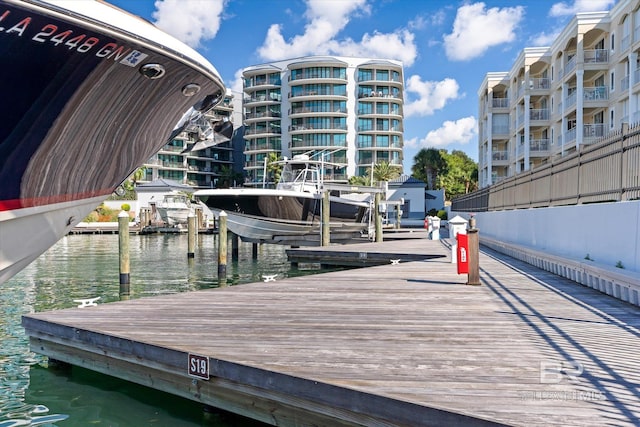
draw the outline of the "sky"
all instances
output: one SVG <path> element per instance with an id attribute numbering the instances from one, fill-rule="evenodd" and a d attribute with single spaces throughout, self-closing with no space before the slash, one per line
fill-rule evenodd
<path id="1" fill-rule="evenodd" d="M 227 86 L 237 93 L 242 91 L 241 70 L 252 65 L 305 56 L 326 55 L 395 59 L 403 62 L 405 82 L 404 117 L 404 173 L 410 174 L 415 154 L 423 147 L 463 151 L 478 162 L 478 91 L 487 72 L 509 71 L 523 48 L 548 46 L 577 12 L 602 11 L 610 10 L 617 0 L 487 0 L 483 1 L 429 0 L 106 0 L 119 7 L 140 16 L 197 50 L 215 66 Z"/>

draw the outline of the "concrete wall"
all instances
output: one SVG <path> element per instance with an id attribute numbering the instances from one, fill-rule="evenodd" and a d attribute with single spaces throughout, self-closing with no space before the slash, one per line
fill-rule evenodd
<path id="1" fill-rule="evenodd" d="M 579 261 L 588 256 L 598 264 L 614 267 L 620 261 L 627 271 L 640 272 L 640 201 L 623 202 L 516 210 L 475 213 L 480 234 L 499 241 L 523 246 Z M 469 213 L 452 211 L 452 215 L 458 214 L 469 219 Z"/>

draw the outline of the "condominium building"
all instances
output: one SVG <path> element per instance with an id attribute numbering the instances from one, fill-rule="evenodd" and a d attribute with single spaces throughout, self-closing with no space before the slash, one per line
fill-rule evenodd
<path id="1" fill-rule="evenodd" d="M 579 150 L 581 146 L 593 143 L 609 132 L 620 129 L 623 123 L 637 123 L 640 119 L 640 63 L 637 58 L 640 47 L 640 0 L 620 0 L 609 12 L 578 13 L 548 48 L 524 48 L 509 71 L 486 74 L 478 93 L 479 103 L 479 187 L 486 187 L 499 181 Z"/>
<path id="2" fill-rule="evenodd" d="M 198 141 L 199 135 L 195 129 L 189 128 L 167 143 L 163 148 L 144 164 L 145 173 L 142 182 L 149 182 L 160 178 L 172 180 L 182 184 L 186 184 L 198 189 L 205 188 L 214 188 L 221 179 L 228 179 L 233 168 L 233 141 L 226 141 L 202 150 L 186 151 L 184 150 Z M 206 113 L 205 117 L 212 125 L 222 120 L 234 123 L 234 94 L 228 90 L 222 102 L 212 110 Z"/>
<path id="3" fill-rule="evenodd" d="M 253 66 L 243 69 L 244 85 L 243 113 L 244 117 L 245 161 L 244 166 L 247 185 L 262 185 L 265 168 L 265 159 L 273 152 L 279 157 L 290 157 L 302 154 L 336 164 L 326 169 L 325 176 L 333 182 L 346 182 L 350 176 L 365 174 L 367 169 L 380 162 L 387 162 L 402 170 L 403 150 L 403 67 L 399 61 L 382 59 L 324 56 L 315 56 L 286 60 Z"/>

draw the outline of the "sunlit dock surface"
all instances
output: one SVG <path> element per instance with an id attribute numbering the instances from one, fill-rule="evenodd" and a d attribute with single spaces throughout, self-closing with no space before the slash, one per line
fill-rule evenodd
<path id="1" fill-rule="evenodd" d="M 413 244 L 441 258 L 406 262 L 235 286 L 33 314 L 22 318 L 34 352 L 278 425 L 420 425 L 617 426 L 640 424 L 640 309 L 632 305 L 482 247 L 480 266 L 481 286 L 465 286 L 466 275 L 457 275 L 447 247 L 440 242 L 421 239 L 402 241 L 408 254 Z M 188 374 L 188 355 L 209 357 L 209 379 L 198 379 Z M 383 252 L 398 242 L 384 242 L 370 249 L 335 246 L 335 251 Z"/>

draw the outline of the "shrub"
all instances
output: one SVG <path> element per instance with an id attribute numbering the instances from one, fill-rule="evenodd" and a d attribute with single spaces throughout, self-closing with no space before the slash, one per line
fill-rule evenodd
<path id="1" fill-rule="evenodd" d="M 447 220 L 448 218 L 448 216 L 446 210 L 439 210 L 437 213 L 437 217 L 441 219 L 442 220 Z"/>
<path id="2" fill-rule="evenodd" d="M 121 209 L 124 211 L 129 212 L 131 208 L 130 204 L 126 203 L 124 203 L 121 205 Z"/>

